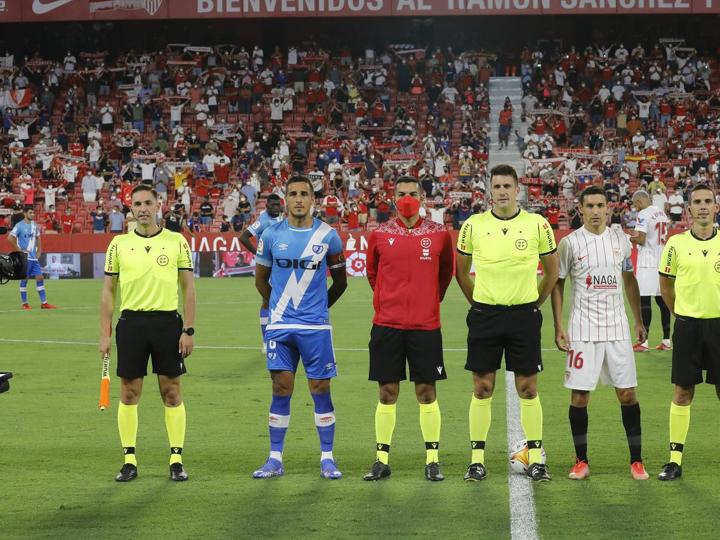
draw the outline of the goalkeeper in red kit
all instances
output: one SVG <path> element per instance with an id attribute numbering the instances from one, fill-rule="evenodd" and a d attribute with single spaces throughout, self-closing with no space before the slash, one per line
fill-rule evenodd
<path id="1" fill-rule="evenodd" d="M 373 301 L 375 313 L 369 346 L 370 364 L 369 379 L 379 383 L 379 400 L 375 416 L 376 444 L 376 461 L 363 479 L 370 481 L 379 480 L 390 476 L 389 453 L 395 422 L 400 380 L 406 380 L 406 365 L 409 365 L 410 380 L 415 383 L 415 392 L 420 408 L 420 423 L 426 450 L 425 479 L 432 481 L 443 481 L 438 459 L 441 416 L 436 396 L 436 381 L 446 378 L 443 356 L 440 316 L 440 304 L 452 279 L 453 267 L 453 249 L 450 234 L 443 226 L 421 218 L 419 214 L 423 191 L 418 180 L 404 175 L 395 182 L 395 203 L 399 217 L 383 224 L 371 234 L 368 246 L 367 270 L 369 282 L 374 292 Z"/>

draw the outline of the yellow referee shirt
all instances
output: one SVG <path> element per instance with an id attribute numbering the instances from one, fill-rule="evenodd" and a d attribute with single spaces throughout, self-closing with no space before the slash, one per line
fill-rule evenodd
<path id="1" fill-rule="evenodd" d="M 174 311 L 178 309 L 178 270 L 192 270 L 192 258 L 188 243 L 181 234 L 162 229 L 152 237 L 144 237 L 134 232 L 115 236 L 107 249 L 105 271 L 106 275 L 118 275 L 121 298 L 121 310 L 144 311 Z"/>
<path id="2" fill-rule="evenodd" d="M 698 239 L 690 230 L 668 238 L 659 265 L 659 274 L 675 279 L 675 303 L 674 310 L 677 315 L 703 319 L 720 318 L 720 235 L 715 231 L 712 237 L 706 240 Z"/>
<path id="3" fill-rule="evenodd" d="M 520 305 L 538 301 L 537 267 L 540 256 L 552 253 L 556 250 L 554 234 L 549 224 L 542 216 L 521 210 L 514 217 L 503 219 L 497 217 L 490 211 L 472 216 L 463 224 L 458 237 L 457 249 L 462 254 L 472 256 L 475 272 L 475 284 L 473 294 L 473 301 L 493 305 Z"/>

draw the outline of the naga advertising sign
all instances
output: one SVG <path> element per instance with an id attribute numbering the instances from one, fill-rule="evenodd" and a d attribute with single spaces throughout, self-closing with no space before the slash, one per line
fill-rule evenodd
<path id="1" fill-rule="evenodd" d="M 213 18 L 330 17 L 404 16 L 413 17 L 451 15 L 578 15 L 611 14 L 720 14 L 720 0 L 0 0 L 0 22 L 36 22 L 122 20 L 155 20 Z"/>

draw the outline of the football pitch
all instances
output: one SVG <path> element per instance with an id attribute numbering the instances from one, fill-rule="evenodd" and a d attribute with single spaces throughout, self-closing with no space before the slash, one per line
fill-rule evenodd
<path id="1" fill-rule="evenodd" d="M 260 349 L 257 294 L 252 279 L 197 280 L 198 302 L 196 350 L 187 362 L 189 373 L 182 379 L 189 423 L 183 458 L 191 481 L 172 484 L 168 479 L 168 447 L 161 403 L 154 378 L 148 378 L 139 410 L 138 480 L 125 485 L 113 480 L 123 461 L 116 426 L 118 382 L 113 376 L 111 409 L 101 413 L 97 407 L 101 363 L 97 351 L 100 280 L 47 281 L 49 300 L 63 309 L 41 312 L 33 284 L 28 285 L 32 312 L 21 311 L 16 283 L 0 286 L 0 371 L 14 371 L 10 392 L 0 395 L 0 538 L 381 538 L 509 538 L 512 509 L 509 502 L 505 381 L 499 375 L 486 454 L 489 479 L 478 484 L 461 481 L 469 459 L 468 410 L 472 389 L 470 375 L 464 371 L 467 304 L 454 282 L 443 304 L 443 334 L 449 380 L 437 384 L 442 416 L 441 459 L 445 482 L 431 483 L 423 478 L 424 448 L 418 421 L 418 408 L 410 383 L 402 384 L 391 457 L 392 477 L 376 484 L 360 480 L 374 460 L 374 411 L 377 400 L 376 384 L 367 381 L 367 346 L 372 314 L 371 293 L 366 279 L 351 279 L 348 290 L 331 312 L 340 376 L 332 383 L 337 419 L 335 455 L 345 478 L 334 482 L 319 478 L 319 445 L 314 425 L 312 401 L 301 374 L 296 385 L 284 455 L 286 476 L 269 480 L 253 480 L 250 473 L 265 460 L 268 451 L 267 416 L 271 386 Z M 717 538 L 719 414 L 720 408 L 712 386 L 698 386 L 685 453 L 683 479 L 667 484 L 655 480 L 660 468 L 668 459 L 668 412 L 671 395 L 669 351 L 636 354 L 643 425 L 643 455 L 651 480 L 639 483 L 630 478 L 627 447 L 617 400 L 611 388 L 601 387 L 591 397 L 589 439 L 591 478 L 579 483 L 566 479 L 574 454 L 567 416 L 570 393 L 562 387 L 565 356 L 554 348 L 551 308 L 545 304 L 543 336 L 545 371 L 538 380 L 545 418 L 544 444 L 553 481 L 533 486 L 538 536 L 545 538 Z M 651 344 L 660 342 L 659 313 L 655 305 Z"/>

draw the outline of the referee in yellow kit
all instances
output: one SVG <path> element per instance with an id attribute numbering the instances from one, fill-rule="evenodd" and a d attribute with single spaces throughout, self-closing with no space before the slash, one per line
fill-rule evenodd
<path id="1" fill-rule="evenodd" d="M 491 403 L 496 377 L 504 353 L 506 369 L 515 373 L 515 384 L 520 400 L 520 420 L 528 443 L 529 455 L 528 475 L 535 481 L 551 480 L 541 458 L 542 438 L 542 410 L 537 391 L 537 373 L 542 370 L 541 347 L 541 332 L 542 318 L 540 306 L 549 296 L 558 278 L 559 264 L 553 232 L 547 221 L 540 215 L 528 213 L 518 207 L 519 184 L 516 171 L 510 165 L 497 165 L 490 172 L 491 211 L 471 216 L 463 225 L 459 234 L 457 247 L 456 278 L 471 307 L 467 316 L 468 332 L 468 354 L 465 368 L 473 372 L 474 388 L 469 414 L 472 459 L 464 478 L 467 482 L 484 480 L 487 473 L 484 463 L 484 449 L 491 421 Z M 538 259 L 542 264 L 544 277 L 538 286 L 537 277 Z M 471 266 L 474 262 L 475 280 L 470 276 Z"/>
<path id="2" fill-rule="evenodd" d="M 105 278 L 101 300 L 101 321 L 99 349 L 101 355 L 109 354 L 111 345 L 112 321 L 117 285 L 120 284 L 121 312 L 116 328 L 117 360 L 117 374 L 121 379 L 121 396 L 118 411 L 118 426 L 126 462 L 115 479 L 120 482 L 127 482 L 137 478 L 136 441 L 138 421 L 137 410 L 147 369 L 148 357 L 152 358 L 153 372 L 157 374 L 161 396 L 165 405 L 165 420 L 170 448 L 170 479 L 176 481 L 188 480 L 188 476 L 183 467 L 181 456 L 185 439 L 186 416 L 181 392 L 180 377 L 186 370 L 184 359 L 192 353 L 195 311 L 195 295 L 190 248 L 183 236 L 159 227 L 156 218 L 160 205 L 156 191 L 146 185 L 139 185 L 132 190 L 131 209 L 138 225 L 133 232 L 114 237 L 106 253 Z M 185 324 L 178 312 L 178 283 L 183 293 Z"/>
<path id="3" fill-rule="evenodd" d="M 703 382 L 703 371 L 706 370 L 705 382 L 715 386 L 716 393 L 720 398 L 720 236 L 714 226 L 719 208 L 716 203 L 715 192 L 706 184 L 697 184 L 688 193 L 688 210 L 692 219 L 691 230 L 673 236 L 668 239 L 659 263 L 660 287 L 663 300 L 675 317 L 673 341 L 671 382 L 675 385 L 669 414 L 670 461 L 663 466 L 658 478 L 662 481 L 671 481 L 682 477 L 682 460 L 685 442 L 690 422 L 690 410 L 697 384 Z"/>

